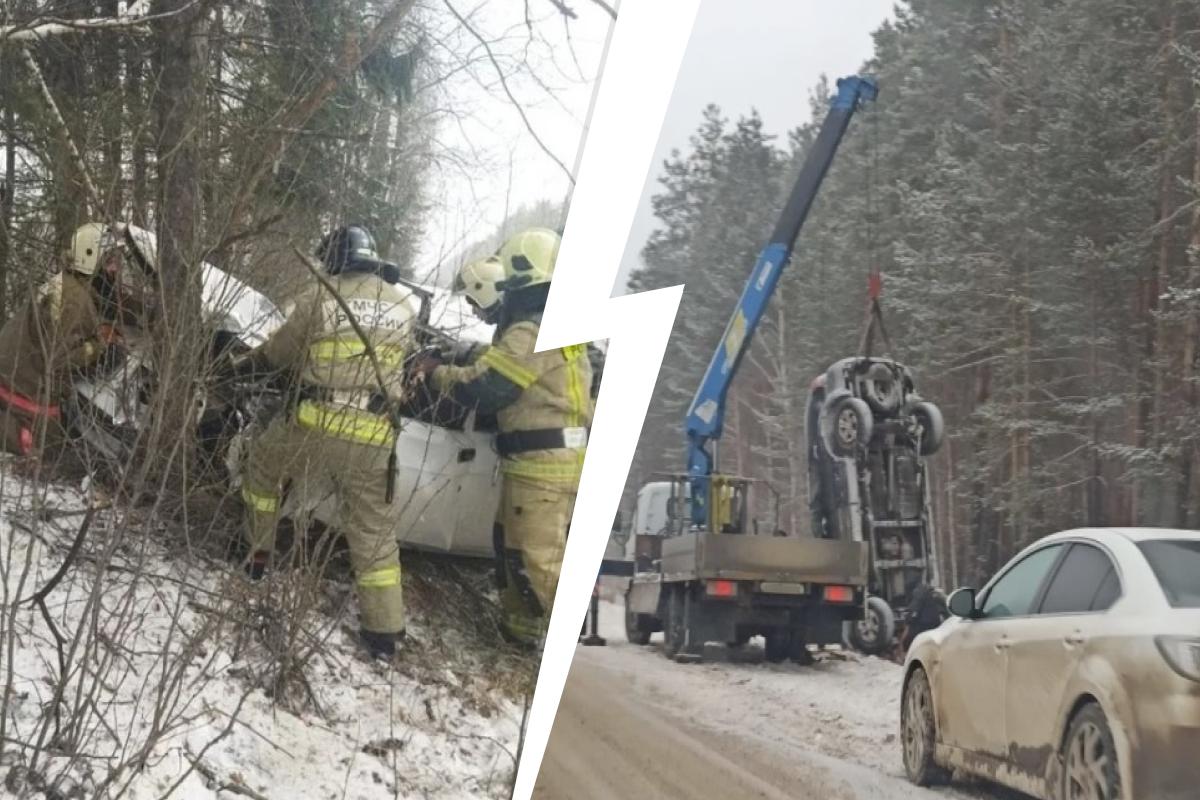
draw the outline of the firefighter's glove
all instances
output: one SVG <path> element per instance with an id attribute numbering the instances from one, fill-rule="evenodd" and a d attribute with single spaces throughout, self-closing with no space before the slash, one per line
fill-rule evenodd
<path id="1" fill-rule="evenodd" d="M 486 346 L 477 342 L 463 341 L 442 348 L 440 354 L 444 362 L 459 366 L 464 366 L 474 363 L 482 353 Z"/>
<path id="2" fill-rule="evenodd" d="M 428 375 L 445 362 L 436 350 L 422 350 L 411 357 L 406 368 L 406 378 L 409 385 L 421 385 L 427 382 Z"/>

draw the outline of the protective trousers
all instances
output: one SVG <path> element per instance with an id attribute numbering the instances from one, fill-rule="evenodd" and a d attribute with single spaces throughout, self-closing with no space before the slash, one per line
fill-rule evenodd
<path id="1" fill-rule="evenodd" d="M 535 645 L 544 633 L 557 587 L 568 529 L 575 501 L 577 482 L 543 482 L 505 474 L 496 528 L 496 549 L 499 560 L 498 578 L 505 629 L 510 637 Z"/>
<path id="2" fill-rule="evenodd" d="M 253 551 L 272 551 L 285 486 L 301 493 L 301 508 L 313 508 L 325 499 L 321 493 L 332 493 L 336 499 L 341 530 L 349 545 L 363 629 L 378 633 L 396 633 L 405 629 L 405 623 L 398 546 L 394 530 L 395 516 L 387 499 L 387 465 L 392 442 L 368 444 L 302 425 L 294 418 L 276 418 L 252 444 L 242 492 L 249 513 L 248 540 Z"/>

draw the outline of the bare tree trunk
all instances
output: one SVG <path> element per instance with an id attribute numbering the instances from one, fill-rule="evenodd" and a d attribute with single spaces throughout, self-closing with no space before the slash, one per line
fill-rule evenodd
<path id="1" fill-rule="evenodd" d="M 96 75 L 103 107 L 100 123 L 103 140 L 104 165 L 100 189 L 103 206 L 97 210 L 106 220 L 115 220 L 121 217 L 124 203 L 122 165 L 123 95 L 121 84 L 121 67 L 123 47 L 119 44 L 124 37 L 119 32 L 99 32 L 98 36 L 99 44 L 98 68 Z M 118 0 L 104 0 L 102 11 L 106 16 L 116 18 L 118 9 Z"/>
<path id="2" fill-rule="evenodd" d="M 0 200 L 0 317 L 7 317 L 9 275 L 11 271 L 13 249 L 12 244 L 12 220 L 15 201 L 15 180 L 16 176 L 15 161 L 16 150 L 15 139 L 15 115 L 13 109 L 10 84 L 5 81 L 0 83 L 0 90 L 3 94 L 5 147 L 4 164 L 4 180 Z M 0 58 L 4 74 L 8 74 L 12 63 L 12 58 L 6 54 Z"/>
<path id="3" fill-rule="evenodd" d="M 126 79 L 126 106 L 129 113 L 132 171 L 130 222 L 143 227 L 147 225 L 149 204 L 147 196 L 147 188 L 149 184 L 149 172 L 146 158 L 149 123 L 143 88 L 144 69 L 142 55 L 137 44 L 127 44 Z"/>
<path id="4" fill-rule="evenodd" d="M 152 434 L 148 443 L 151 454 L 177 453 L 185 458 L 189 455 L 190 420 L 199 355 L 204 345 L 201 329 L 201 252 L 204 220 L 199 180 L 202 169 L 201 150 L 207 69 L 207 31 L 206 7 L 183 0 L 156 0 L 155 14 L 172 14 L 166 22 L 158 26 L 159 61 L 158 82 L 154 94 L 158 116 L 157 164 L 158 168 L 158 266 L 161 283 L 162 336 L 159 341 L 159 394 L 157 405 L 161 412 L 157 435 Z"/>
<path id="5" fill-rule="evenodd" d="M 1139 414 L 1139 446 L 1160 450 L 1162 446 L 1162 424 L 1165 400 L 1166 374 L 1166 323 L 1158 315 L 1160 294 L 1169 286 L 1172 233 L 1173 225 L 1168 221 L 1173 213 L 1173 185 L 1174 181 L 1172 151 L 1174 142 L 1175 76 L 1171 74 L 1172 55 L 1176 42 L 1176 21 L 1173 9 L 1168 9 L 1168 18 L 1164 29 L 1162 106 L 1164 125 L 1159 181 L 1157 220 L 1162 227 L 1157 234 L 1157 255 L 1148 281 L 1145 299 L 1146 331 L 1144 362 L 1150 374 L 1145 383 Z M 1162 485 L 1159 481 L 1141 481 L 1138 522 L 1156 524 L 1161 517 L 1148 516 L 1159 511 L 1163 493 L 1159 489 L 1153 498 L 1145 496 L 1155 487 Z"/>
<path id="6" fill-rule="evenodd" d="M 1194 308 L 1188 312 L 1183 340 L 1182 369 L 1182 380 L 1189 420 L 1195 424 L 1200 398 L 1196 384 L 1196 340 L 1200 332 L 1200 321 Z M 1183 444 L 1178 482 L 1179 486 L 1175 525 L 1181 528 L 1187 528 L 1193 478 L 1193 465 L 1196 452 L 1196 441 L 1190 437 Z M 1199 204 L 1192 212 L 1186 288 L 1194 292 L 1200 283 L 1200 208 Z M 1192 156 L 1192 176 L 1193 186 L 1200 187 L 1200 108 L 1195 115 L 1194 146 Z"/>

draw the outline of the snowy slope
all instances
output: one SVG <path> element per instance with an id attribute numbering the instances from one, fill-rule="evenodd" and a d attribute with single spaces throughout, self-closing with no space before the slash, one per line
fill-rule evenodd
<path id="1" fill-rule="evenodd" d="M 81 522 L 84 499 L 79 493 L 58 487 L 36 503 L 27 485 L 0 474 L 0 612 L 0 681 L 11 673 L 0 752 L 0 796 L 102 797 L 161 798 L 175 786 L 174 797 L 366 798 L 385 797 L 439 798 L 504 797 L 512 774 L 521 714 L 511 653 L 478 654 L 467 639 L 430 614 L 446 601 L 418 594 L 409 629 L 414 641 L 394 670 L 355 657 L 346 585 L 325 580 L 301 626 L 291 630 L 279 621 L 278 608 L 307 597 L 285 573 L 261 585 L 250 585 L 224 562 L 196 554 L 183 558 L 181 533 L 165 529 L 156 536 L 122 534 L 123 515 L 108 510 L 97 514 L 78 558 L 45 602 L 52 619 L 62 632 L 69 677 L 60 704 L 60 734 L 53 738 L 53 700 L 60 666 L 52 632 L 38 609 L 22 601 L 47 582 L 63 561 Z M 287 652 L 287 640 L 315 653 L 271 699 L 273 651 Z M 58 789 L 46 795 L 32 791 L 55 782 Z M 45 522 L 35 508 L 63 517 Z"/>

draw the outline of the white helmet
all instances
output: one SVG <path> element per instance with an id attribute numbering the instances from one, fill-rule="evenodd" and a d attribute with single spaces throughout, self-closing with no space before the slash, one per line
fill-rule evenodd
<path id="1" fill-rule="evenodd" d="M 89 222 L 78 228 L 72 238 L 70 253 L 71 268 L 75 271 L 87 276 L 92 276 L 96 274 L 106 232 L 105 226 L 99 223 Z"/>
<path id="2" fill-rule="evenodd" d="M 465 295 L 472 304 L 482 312 L 492 311 L 500 303 L 501 297 L 497 284 L 505 279 L 505 274 L 501 261 L 495 255 L 486 259 L 468 263 L 459 270 L 454 283 L 454 290 Z"/>

